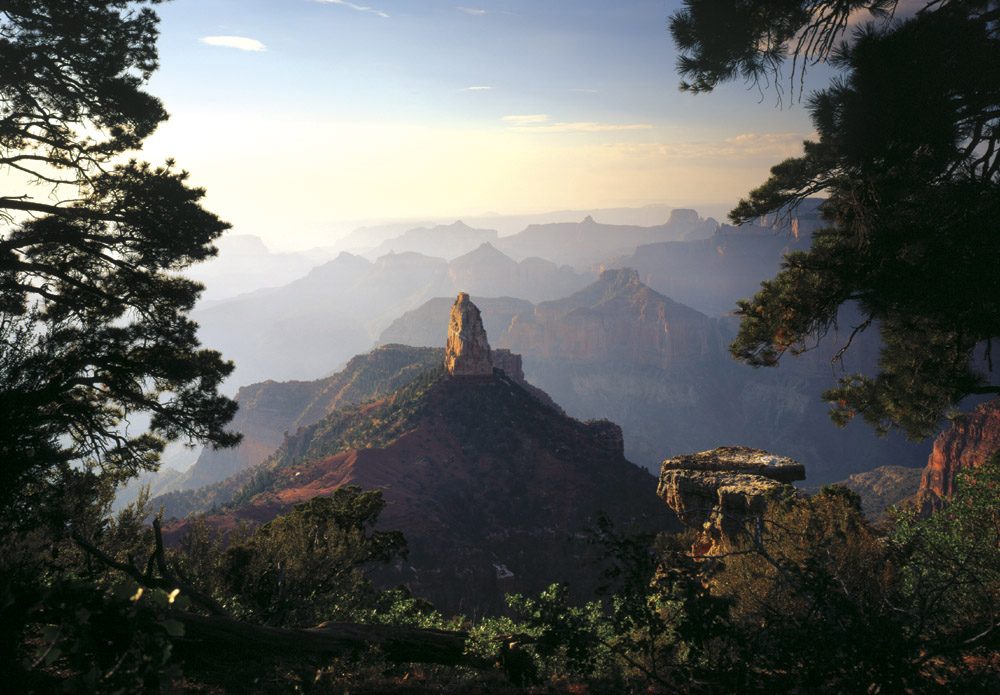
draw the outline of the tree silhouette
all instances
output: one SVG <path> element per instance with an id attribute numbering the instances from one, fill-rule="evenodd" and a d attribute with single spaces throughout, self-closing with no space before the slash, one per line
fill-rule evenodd
<path id="1" fill-rule="evenodd" d="M 107 475 L 112 482 L 155 467 L 165 442 L 185 437 L 226 446 L 236 438 L 223 430 L 236 405 L 216 391 L 220 382 L 233 368 L 216 353 L 200 348 L 188 314 L 201 288 L 175 272 L 216 253 L 212 243 L 229 225 L 201 207 L 202 190 L 189 187 L 183 171 L 125 160 L 167 116 L 161 103 L 142 88 L 157 64 L 155 0 L 0 0 L 0 164 L 22 190 L 0 196 L 0 429 L 0 517 L 10 524 L 40 511 L 55 487 L 86 470 Z M 151 418 L 147 429 L 138 416 Z"/>
<path id="2" fill-rule="evenodd" d="M 729 214 L 737 224 L 764 214 L 792 210 L 806 196 L 826 195 L 822 211 L 828 226 L 813 236 L 811 250 L 788 255 L 780 272 L 751 299 L 739 302 L 740 332 L 731 349 L 734 357 L 755 366 L 775 366 L 783 353 L 805 351 L 836 322 L 840 306 L 853 302 L 863 313 L 855 333 L 877 326 L 884 343 L 876 376 L 848 375 L 823 396 L 832 403 L 834 420 L 842 424 L 859 414 L 880 431 L 899 427 L 915 438 L 933 435 L 945 413 L 967 395 L 1000 393 L 992 368 L 991 340 L 1000 334 L 1000 229 L 1000 28 L 1000 2 L 932 0 L 906 21 L 892 18 L 896 1 L 825 0 L 726 2 L 691 0 L 671 20 L 671 30 L 681 52 L 678 64 L 684 90 L 708 91 L 722 82 L 741 77 L 755 84 L 781 83 L 782 67 L 791 59 L 791 86 L 807 64 L 827 60 L 841 71 L 828 87 L 810 96 L 807 103 L 819 140 L 804 143 L 804 154 L 774 166 L 769 179 Z M 852 12 L 868 10 L 876 19 L 854 29 L 850 41 L 843 41 Z"/>

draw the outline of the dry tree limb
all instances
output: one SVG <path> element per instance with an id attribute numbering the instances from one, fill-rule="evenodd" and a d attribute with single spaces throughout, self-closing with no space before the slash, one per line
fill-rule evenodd
<path id="1" fill-rule="evenodd" d="M 467 632 L 415 628 L 406 626 L 329 622 L 305 630 L 264 626 L 233 619 L 217 601 L 177 577 L 166 562 L 159 520 L 154 520 L 153 526 L 156 548 L 143 571 L 130 562 L 121 562 L 108 554 L 74 530 L 71 535 L 79 547 L 104 565 L 126 575 L 144 587 L 169 590 L 178 589 L 196 605 L 210 613 L 206 615 L 171 608 L 168 616 L 184 625 L 184 635 L 173 639 L 181 652 L 193 657 L 232 655 L 243 661 L 276 657 L 336 656 L 364 651 L 373 647 L 380 649 L 388 661 L 399 663 L 425 663 L 466 666 L 483 669 L 496 667 L 496 662 L 466 653 Z"/>
<path id="2" fill-rule="evenodd" d="M 271 657 L 333 656 L 364 651 L 374 646 L 380 649 L 388 661 L 399 663 L 427 663 L 490 668 L 494 666 L 492 661 L 466 654 L 465 649 L 468 634 L 464 632 L 426 629 L 403 626 L 329 622 L 310 629 L 293 629 L 262 626 L 217 616 L 205 616 L 179 611 L 171 616 L 185 625 L 184 637 L 177 638 L 178 646 L 216 654 L 220 652 L 239 653 L 243 659 L 252 659 L 256 655 Z"/>

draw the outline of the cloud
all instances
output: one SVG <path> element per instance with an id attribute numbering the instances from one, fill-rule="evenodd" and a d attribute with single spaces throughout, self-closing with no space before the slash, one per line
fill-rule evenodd
<path id="1" fill-rule="evenodd" d="M 568 91 L 573 92 L 580 93 L 595 94 L 599 93 L 599 89 L 589 88 L 572 88 Z"/>
<path id="2" fill-rule="evenodd" d="M 389 14 L 379 9 L 368 6 L 360 5 L 350 2 L 347 0 L 313 0 L 316 2 L 324 4 L 332 4 L 344 6 L 356 11 L 361 12 L 371 13 L 383 18 L 390 18 Z"/>
<path id="3" fill-rule="evenodd" d="M 726 139 L 716 147 L 725 152 L 737 153 L 746 156 L 752 156 L 762 154 L 788 156 L 801 154 L 802 143 L 806 138 L 800 133 L 787 132 L 783 133 L 743 133 Z"/>
<path id="4" fill-rule="evenodd" d="M 623 131 L 648 130 L 654 127 L 650 124 L 613 124 L 594 122 L 561 122 L 548 125 L 524 127 L 517 129 L 526 132 L 559 133 L 579 132 L 584 133 L 617 132 Z"/>
<path id="5" fill-rule="evenodd" d="M 800 133 L 785 132 L 787 133 L 744 133 L 720 140 L 706 141 L 680 141 L 653 143 L 619 144 L 609 145 L 622 157 L 645 159 L 651 158 L 688 161 L 697 160 L 727 161 L 746 160 L 762 158 L 771 161 L 776 158 L 784 158 L 802 155 L 802 142 L 809 137 Z"/>
<path id="6" fill-rule="evenodd" d="M 457 10 L 466 14 L 477 16 L 482 16 L 487 14 L 487 10 L 479 8 L 464 7 L 456 7 Z"/>
<path id="7" fill-rule="evenodd" d="M 552 122 L 549 116 L 545 114 L 531 114 L 506 116 L 501 119 L 510 125 L 511 130 L 522 132 L 537 133 L 594 133 L 645 130 L 651 129 L 653 126 L 649 124 L 616 124 L 584 121 L 570 122 Z"/>
<path id="8" fill-rule="evenodd" d="M 266 46 L 261 42 L 255 39 L 238 36 L 205 36 L 200 39 L 201 43 L 213 46 L 232 48 L 244 51 L 253 52 L 261 52 L 266 50 Z"/>
<path id="9" fill-rule="evenodd" d="M 528 114 L 526 115 L 512 115 L 504 116 L 501 120 L 514 126 L 524 126 L 547 122 L 551 119 L 547 114 Z"/>
<path id="10" fill-rule="evenodd" d="M 475 86 L 470 86 L 463 88 L 463 91 L 490 91 L 494 88 L 492 86 L 484 85 L 473 85 Z"/>

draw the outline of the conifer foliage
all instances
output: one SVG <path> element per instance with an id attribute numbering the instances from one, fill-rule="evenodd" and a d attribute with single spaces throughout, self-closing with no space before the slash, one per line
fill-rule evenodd
<path id="1" fill-rule="evenodd" d="M 0 168 L 5 178 L 0 200 L 0 547 L 0 680 L 18 692 L 52 691 L 38 671 L 70 653 L 93 666 L 68 665 L 84 689 L 113 692 L 111 681 L 127 680 L 121 693 L 150 689 L 146 676 L 157 678 L 160 653 L 147 639 L 152 634 L 118 609 L 89 561 L 84 562 L 73 539 L 94 538 L 108 532 L 107 506 L 117 484 L 143 470 L 154 470 L 166 442 L 187 439 L 227 446 L 238 439 L 224 428 L 237 407 L 217 389 L 232 368 L 218 353 L 200 348 L 189 312 L 202 288 L 177 272 L 216 253 L 211 243 L 229 226 L 200 205 L 204 192 L 187 184 L 187 174 L 169 162 L 159 167 L 129 158 L 167 117 L 161 102 L 143 89 L 157 65 L 157 0 L 0 0 Z"/>
<path id="2" fill-rule="evenodd" d="M 0 412 L 0 507 L 9 521 L 46 507 L 55 485 L 87 468 L 120 479 L 154 467 L 166 441 L 185 438 L 229 445 L 235 439 L 223 429 L 236 407 L 216 389 L 232 368 L 219 354 L 200 348 L 188 314 L 201 288 L 176 272 L 215 253 L 212 243 L 229 225 L 201 207 L 202 190 L 186 185 L 187 174 L 168 162 L 161 168 L 126 158 L 168 117 L 160 101 L 143 89 L 157 65 L 155 0 L 0 0 L 0 167 L 8 174 L 0 205 Z"/>
<path id="3" fill-rule="evenodd" d="M 928 2 L 908 19 L 895 16 L 898 2 L 879 0 L 798 0 L 782 2 L 719 2 L 691 0 L 671 20 L 671 30 L 681 53 L 678 66 L 684 88 L 698 93 L 739 77 L 759 85 L 774 84 L 782 95 L 796 90 L 808 65 L 827 60 L 840 71 L 828 87 L 809 96 L 807 103 L 819 139 L 804 143 L 804 154 L 775 165 L 768 180 L 732 210 L 731 218 L 739 224 L 760 215 L 792 210 L 805 196 L 824 195 L 823 214 L 829 226 L 814 235 L 810 251 L 789 253 L 778 276 L 764 283 L 755 298 L 739 302 L 740 332 L 731 349 L 734 356 L 754 366 L 774 366 L 785 352 L 801 353 L 836 323 L 841 306 L 852 305 L 861 309 L 855 332 L 877 327 L 884 343 L 877 375 L 849 374 L 824 395 L 841 424 L 858 414 L 881 431 L 899 427 L 915 438 L 933 435 L 946 412 L 968 394 L 1000 393 L 1000 381 L 993 372 L 991 340 L 1000 334 L 1000 228 L 1000 3 L 985 0 Z M 870 19 L 849 30 L 848 25 L 867 11 Z"/>

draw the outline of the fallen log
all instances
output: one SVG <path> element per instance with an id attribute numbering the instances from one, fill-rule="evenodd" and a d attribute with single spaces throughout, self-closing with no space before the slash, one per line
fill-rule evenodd
<path id="1" fill-rule="evenodd" d="M 182 580 L 166 563 L 159 519 L 153 520 L 155 547 L 143 571 L 132 562 L 119 562 L 75 530 L 71 533 L 78 546 L 103 564 L 127 575 L 143 587 L 162 589 L 180 589 L 193 603 L 209 613 L 205 615 L 179 610 L 169 610 L 169 618 L 184 625 L 183 634 L 172 638 L 181 656 L 198 661 L 220 660 L 248 665 L 265 663 L 276 657 L 331 657 L 364 652 L 377 647 L 390 662 L 460 665 L 476 668 L 494 668 L 497 662 L 466 654 L 465 649 L 468 633 L 391 625 L 327 622 L 313 628 L 301 629 L 272 627 L 236 620 L 213 598 Z M 501 655 L 501 666 L 506 670 L 506 659 Z"/>
<path id="2" fill-rule="evenodd" d="M 425 663 L 468 666 L 476 668 L 493 668 L 494 662 L 466 654 L 465 646 L 468 636 L 465 632 L 415 628 L 403 626 L 329 622 L 307 629 L 280 628 L 257 625 L 220 616 L 208 616 L 178 611 L 170 616 L 184 625 L 184 635 L 173 640 L 185 651 L 213 653 L 221 650 L 240 653 L 246 658 L 285 656 L 337 656 L 365 651 L 376 646 L 389 661 L 397 663 Z"/>

